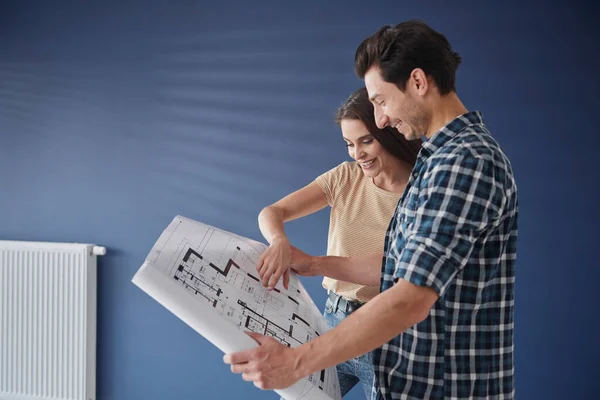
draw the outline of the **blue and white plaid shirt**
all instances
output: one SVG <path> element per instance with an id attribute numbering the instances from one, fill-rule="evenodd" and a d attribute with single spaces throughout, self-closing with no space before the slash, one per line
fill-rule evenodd
<path id="1" fill-rule="evenodd" d="M 514 399 L 513 339 L 514 315 L 514 290 L 518 211 L 517 190 L 509 161 L 497 143 L 490 135 L 479 112 L 470 112 L 456 118 L 424 143 L 406 189 L 387 231 L 382 271 L 381 290 L 389 289 L 399 278 L 435 290 L 439 296 L 426 319 L 385 344 L 374 352 L 375 376 L 374 399 Z"/>

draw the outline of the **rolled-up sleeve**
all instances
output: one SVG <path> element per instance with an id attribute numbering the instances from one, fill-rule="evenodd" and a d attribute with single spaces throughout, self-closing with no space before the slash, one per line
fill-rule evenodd
<path id="1" fill-rule="evenodd" d="M 394 272 L 394 279 L 403 279 L 420 286 L 431 287 L 441 297 L 456 275 L 465 265 L 471 256 L 478 238 L 488 229 L 500 213 L 503 197 L 493 175 L 493 162 L 483 157 L 474 157 L 469 154 L 459 154 L 446 158 L 424 174 L 420 182 L 418 195 L 412 210 L 408 213 L 410 217 L 403 221 L 403 240 L 398 240 L 394 245 L 403 246 L 394 250 L 398 257 L 390 261 L 395 263 Z"/>

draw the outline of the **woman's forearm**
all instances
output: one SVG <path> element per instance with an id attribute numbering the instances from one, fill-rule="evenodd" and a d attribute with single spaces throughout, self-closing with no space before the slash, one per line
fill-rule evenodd
<path id="1" fill-rule="evenodd" d="M 259 227 L 261 232 L 267 241 L 271 244 L 275 238 L 279 237 L 283 238 L 287 238 L 284 228 L 284 220 L 283 211 L 276 207 L 268 206 L 261 211 L 258 218 Z"/>
<path id="2" fill-rule="evenodd" d="M 382 258 L 384 253 L 380 252 L 358 257 L 346 257 L 326 256 L 312 257 L 311 264 L 311 269 L 315 274 L 347 282 L 365 285 L 376 286 L 380 285 Z"/>

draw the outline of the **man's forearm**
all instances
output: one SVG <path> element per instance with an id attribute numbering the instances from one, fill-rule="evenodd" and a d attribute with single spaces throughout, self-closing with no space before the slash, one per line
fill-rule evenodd
<path id="1" fill-rule="evenodd" d="M 379 295 L 345 319 L 335 328 L 297 348 L 298 361 L 297 367 L 303 377 L 317 371 L 334 366 L 345 361 L 359 356 L 375 349 L 427 317 L 429 310 L 437 299 L 437 294 L 431 289 L 418 287 L 402 280 L 398 284 Z"/>
<path id="2" fill-rule="evenodd" d="M 314 257 L 312 261 L 312 269 L 315 274 L 347 282 L 372 286 L 377 286 L 380 284 L 381 270 L 383 253 L 374 253 L 366 256 L 356 257 L 348 257 L 326 256 Z"/>

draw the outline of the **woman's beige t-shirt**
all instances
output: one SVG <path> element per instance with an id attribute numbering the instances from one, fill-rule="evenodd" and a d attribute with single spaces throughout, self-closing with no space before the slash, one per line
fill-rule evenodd
<path id="1" fill-rule="evenodd" d="M 376 186 L 371 178 L 366 177 L 357 162 L 345 162 L 318 177 L 314 180 L 324 192 L 328 203 L 331 207 L 327 255 L 349 257 L 365 255 L 376 252 L 383 252 L 385 235 L 387 229 L 402 193 L 394 193 L 386 191 Z M 363 302 L 367 302 L 379 293 L 379 286 L 366 286 L 341 281 L 325 277 L 322 286 L 349 300 Z"/>

